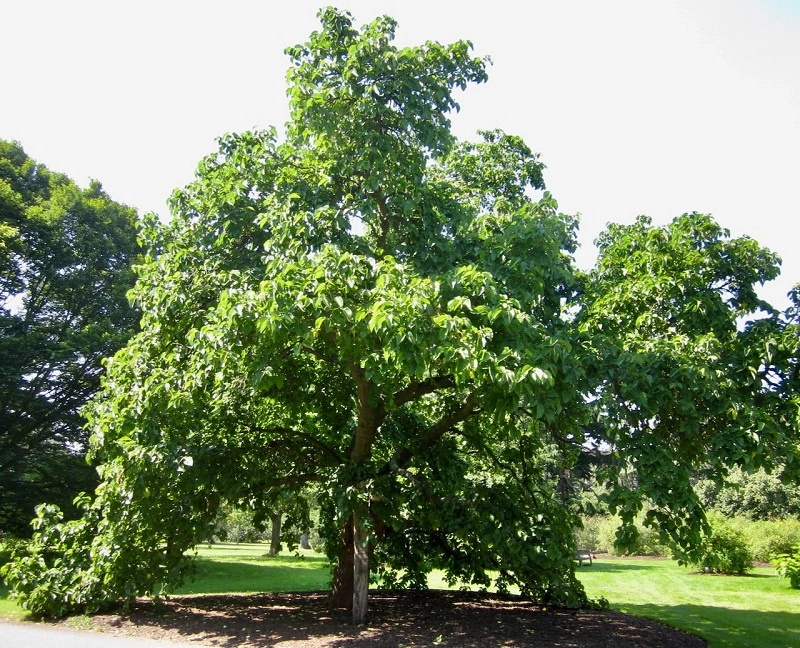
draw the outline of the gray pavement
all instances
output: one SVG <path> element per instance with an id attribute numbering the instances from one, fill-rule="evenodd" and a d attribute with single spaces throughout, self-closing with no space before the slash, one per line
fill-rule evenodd
<path id="1" fill-rule="evenodd" d="M 64 629 L 30 623 L 0 622 L 0 648 L 156 648 L 185 648 L 189 645 L 200 646 L 194 642 L 190 644 L 178 644 L 170 642 L 147 639 L 131 638 L 96 632 Z"/>

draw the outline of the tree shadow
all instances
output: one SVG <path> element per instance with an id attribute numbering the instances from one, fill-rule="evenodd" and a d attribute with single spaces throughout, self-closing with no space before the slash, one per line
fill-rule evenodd
<path id="1" fill-rule="evenodd" d="M 576 572 L 579 574 L 585 570 L 592 572 L 592 571 L 609 573 L 616 572 L 643 570 L 651 569 L 650 565 L 641 565 L 617 561 L 613 562 L 605 562 L 601 559 L 594 559 L 592 565 L 585 564 L 582 566 L 576 566 Z"/>
<path id="2" fill-rule="evenodd" d="M 574 645 L 590 648 L 613 646 L 617 648 L 705 648 L 705 641 L 659 623 L 609 610 L 573 610 L 541 607 L 512 596 L 441 590 L 417 592 L 397 592 L 380 590 L 371 592 L 368 624 L 360 629 L 351 626 L 349 611 L 328 609 L 326 592 L 315 592 L 227 596 L 194 596 L 175 598 L 164 605 L 160 612 L 150 603 L 141 603 L 125 614 L 104 617 L 100 627 L 108 630 L 179 641 L 200 641 L 218 646 L 266 648 L 295 642 L 332 648 L 348 646 L 425 646 L 434 645 L 464 648 L 506 645 Z"/>

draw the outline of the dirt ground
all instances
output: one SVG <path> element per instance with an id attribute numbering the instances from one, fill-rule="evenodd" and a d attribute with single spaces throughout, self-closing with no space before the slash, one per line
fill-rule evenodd
<path id="1" fill-rule="evenodd" d="M 314 647 L 386 647 L 437 646 L 458 647 L 541 646 L 608 648 L 705 648 L 706 641 L 652 621 L 611 611 L 579 611 L 543 608 L 512 596 L 453 591 L 400 592 L 371 590 L 368 624 L 359 630 L 351 626 L 347 611 L 329 611 L 326 592 L 243 595 L 176 596 L 158 609 L 150 602 L 141 602 L 126 613 L 94 615 L 91 619 L 92 628 L 111 634 L 153 638 L 202 646 L 271 648 Z"/>

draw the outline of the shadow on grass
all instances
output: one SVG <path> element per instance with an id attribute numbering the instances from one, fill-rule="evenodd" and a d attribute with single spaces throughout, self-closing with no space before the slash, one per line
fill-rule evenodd
<path id="1" fill-rule="evenodd" d="M 652 619 L 698 635 L 708 640 L 711 648 L 790 648 L 800 646 L 800 614 L 785 612 L 770 612 L 736 609 L 703 605 L 684 604 L 671 606 L 648 604 L 627 604 L 619 608 L 626 613 Z"/>
<path id="2" fill-rule="evenodd" d="M 588 571 L 612 572 L 623 572 L 641 570 L 647 570 L 651 569 L 651 565 L 642 565 L 618 561 L 614 562 L 605 562 L 601 559 L 595 559 L 592 565 L 576 566 L 576 571 L 579 575 L 584 570 Z"/>
<path id="3" fill-rule="evenodd" d="M 572 610 L 541 607 L 511 596 L 440 590 L 417 592 L 377 590 L 371 592 L 367 627 L 353 628 L 348 611 L 328 609 L 326 592 L 316 592 L 228 596 L 212 595 L 181 597 L 170 600 L 158 611 L 150 604 L 140 604 L 122 616 L 106 618 L 106 625 L 124 632 L 133 627 L 141 634 L 184 641 L 202 640 L 218 646 L 268 648 L 287 644 L 325 646 L 329 648 L 392 646 L 440 646 L 444 648 L 484 648 L 488 646 L 545 646 L 566 645 L 597 648 L 705 648 L 705 642 L 698 638 L 675 631 L 659 623 L 609 610 Z"/>

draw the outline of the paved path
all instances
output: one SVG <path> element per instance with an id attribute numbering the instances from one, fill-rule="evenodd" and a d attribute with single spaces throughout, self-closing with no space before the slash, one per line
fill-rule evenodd
<path id="1" fill-rule="evenodd" d="M 131 638 L 95 632 L 63 629 L 28 623 L 16 623 L 0 622 L 0 647 L 5 648 L 157 648 L 187 648 L 187 644 L 179 644 L 148 639 Z"/>

